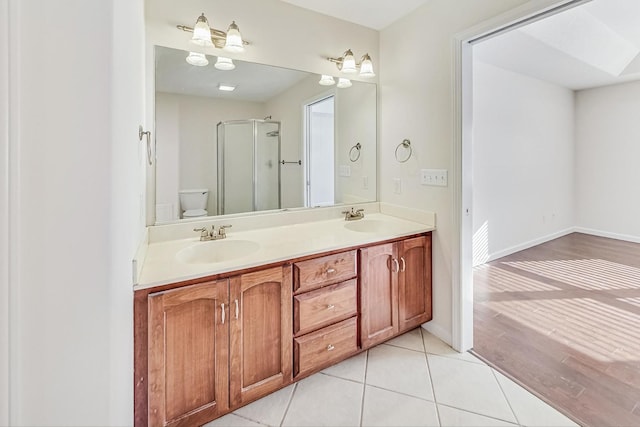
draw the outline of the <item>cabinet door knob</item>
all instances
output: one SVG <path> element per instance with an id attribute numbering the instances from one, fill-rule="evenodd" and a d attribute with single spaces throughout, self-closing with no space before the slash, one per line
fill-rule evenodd
<path id="1" fill-rule="evenodd" d="M 335 349 L 336 348 L 332 345 L 330 343 L 327 347 L 327 351 L 331 351 Z"/>
<path id="2" fill-rule="evenodd" d="M 327 306 L 327 310 L 331 310 L 335 308 L 335 305 L 331 304 L 328 304 Z"/>
<path id="3" fill-rule="evenodd" d="M 395 267 L 395 269 L 394 271 L 392 267 L 392 272 L 397 273 L 398 273 L 400 269 L 398 260 L 394 258 L 392 258 L 392 261 Z"/>
<path id="4" fill-rule="evenodd" d="M 225 305 L 223 302 L 221 305 L 221 321 L 223 325 L 225 322 Z"/>
<path id="5" fill-rule="evenodd" d="M 401 260 L 402 266 L 400 270 L 402 272 L 404 272 L 406 269 L 406 263 L 404 258 L 402 257 L 399 259 Z"/>
<path id="6" fill-rule="evenodd" d="M 337 270 L 333 268 L 329 268 L 326 270 L 326 274 L 334 274 L 336 271 Z"/>

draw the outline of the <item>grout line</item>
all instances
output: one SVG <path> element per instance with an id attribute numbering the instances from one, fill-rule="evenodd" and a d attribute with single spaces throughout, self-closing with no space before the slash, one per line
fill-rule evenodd
<path id="1" fill-rule="evenodd" d="M 493 376 L 497 383 L 499 388 L 501 391 L 509 407 L 513 414 L 517 424 L 519 425 L 521 424 L 503 388 L 502 385 L 498 379 L 496 375 L 496 371 L 492 368 L 490 368 Z"/>
<path id="2" fill-rule="evenodd" d="M 269 427 L 269 425 L 264 423 L 242 415 L 237 413 L 234 410 L 234 412 L 224 415 L 233 415 L 235 416 L 251 422 L 254 423 L 258 424 L 262 426 Z M 218 419 L 211 421 L 214 422 Z"/>
<path id="3" fill-rule="evenodd" d="M 296 382 L 292 385 L 294 385 L 293 389 L 291 393 L 290 397 L 284 412 L 280 423 L 279 426 L 282 427 L 282 426 L 287 415 L 296 391 L 297 391 L 298 382 Z"/>
<path id="4" fill-rule="evenodd" d="M 460 408 L 449 404 L 440 403 L 436 405 L 439 406 L 444 406 L 453 409 L 472 414 L 480 416 L 494 420 L 510 424 L 514 426 L 522 426 L 521 424 L 517 423 L 513 423 L 512 421 L 508 421 L 503 419 L 481 413 L 480 413 L 467 409 Z"/>
<path id="5" fill-rule="evenodd" d="M 429 362 L 428 355 L 424 338 L 424 332 L 422 327 L 419 327 L 420 331 L 420 335 L 422 342 L 424 351 L 424 355 L 427 367 L 427 371 L 429 376 L 429 380 L 432 392 L 434 405 L 435 407 L 437 420 L 440 427 L 442 424 L 438 406 L 436 396 L 435 390 L 433 382 L 433 379 Z"/>
<path id="6" fill-rule="evenodd" d="M 360 417 L 360 424 L 359 422 L 360 427 L 362 427 L 363 420 L 364 416 L 364 402 L 367 384 L 366 381 L 367 378 L 368 366 L 369 350 L 366 350 L 365 355 L 365 368 L 363 380 L 363 388 L 361 404 Z"/>

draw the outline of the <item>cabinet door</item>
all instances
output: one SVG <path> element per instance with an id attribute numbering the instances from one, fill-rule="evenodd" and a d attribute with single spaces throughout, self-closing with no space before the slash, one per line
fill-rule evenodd
<path id="1" fill-rule="evenodd" d="M 285 266 L 254 272 L 231 278 L 230 312 L 231 316 L 230 326 L 231 342 L 230 355 L 231 359 L 230 388 L 232 407 L 246 403 L 280 388 L 292 381 L 292 295 L 291 266 Z"/>
<path id="2" fill-rule="evenodd" d="M 149 403 L 148 424 L 155 426 L 197 425 L 212 419 L 228 410 L 228 313 L 223 314 L 228 302 L 228 284 L 226 280 L 200 284 L 149 295 Z"/>
<path id="3" fill-rule="evenodd" d="M 363 349 L 368 348 L 393 336 L 398 332 L 398 273 L 399 265 L 397 259 L 397 244 L 390 243 L 382 245 L 361 249 L 361 280 L 360 284 L 361 300 L 361 344 Z"/>
<path id="4" fill-rule="evenodd" d="M 431 290 L 431 235 L 408 239 L 401 242 L 399 251 L 400 259 L 399 292 L 399 331 L 402 332 L 413 328 L 432 319 Z"/>

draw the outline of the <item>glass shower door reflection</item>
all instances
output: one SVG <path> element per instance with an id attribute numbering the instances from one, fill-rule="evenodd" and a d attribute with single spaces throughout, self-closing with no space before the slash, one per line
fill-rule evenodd
<path id="1" fill-rule="evenodd" d="M 219 123 L 217 128 L 218 140 L 218 214 L 226 214 L 239 213 L 280 208 L 280 170 L 279 166 L 280 148 L 280 122 L 252 119 L 223 122 Z"/>

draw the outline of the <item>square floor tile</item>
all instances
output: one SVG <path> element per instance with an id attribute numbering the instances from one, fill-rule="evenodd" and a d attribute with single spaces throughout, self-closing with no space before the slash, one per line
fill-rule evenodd
<path id="1" fill-rule="evenodd" d="M 230 413 L 206 424 L 202 427 L 264 427 L 263 425 L 246 419 L 236 415 L 232 413 Z"/>
<path id="2" fill-rule="evenodd" d="M 282 425 L 287 426 L 356 426 L 360 424 L 360 420 L 363 388 L 365 385 L 319 373 L 298 382 L 290 405 Z"/>
<path id="3" fill-rule="evenodd" d="M 437 337 L 425 330 L 422 331 L 422 332 L 425 351 L 429 354 L 432 354 L 441 356 L 454 358 L 484 365 L 485 363 L 468 352 L 460 353 L 455 350 Z"/>
<path id="4" fill-rule="evenodd" d="M 577 424 L 555 409 L 510 379 L 496 371 L 495 373 L 496 377 L 519 423 L 524 426 L 555 426 L 559 427 L 570 426 L 577 426 Z"/>
<path id="5" fill-rule="evenodd" d="M 370 386 L 365 386 L 364 402 L 362 420 L 362 426 L 439 426 L 435 403 L 428 401 Z"/>
<path id="6" fill-rule="evenodd" d="M 321 372 L 333 376 L 358 382 L 364 383 L 367 356 L 367 352 L 363 352 L 326 369 Z"/>
<path id="7" fill-rule="evenodd" d="M 469 412 L 463 410 L 442 405 L 437 405 L 441 424 L 442 427 L 466 427 L 470 426 L 479 427 L 504 427 L 517 426 L 517 425 L 493 418 Z"/>
<path id="8" fill-rule="evenodd" d="M 237 409 L 234 413 L 248 419 L 271 426 L 280 426 L 284 417 L 287 408 L 291 399 L 295 386 L 293 384 L 270 394 L 244 407 Z"/>
<path id="9" fill-rule="evenodd" d="M 417 351 L 424 352 L 424 346 L 421 331 L 422 327 L 418 327 L 399 336 L 393 339 L 385 342 L 385 344 L 404 348 Z"/>
<path id="10" fill-rule="evenodd" d="M 492 369 L 486 365 L 471 363 L 457 359 L 432 355 L 428 355 L 429 367 L 431 373 L 436 401 L 438 403 L 511 422 L 517 422 L 499 385 L 493 374 Z"/>
<path id="11" fill-rule="evenodd" d="M 423 353 L 383 344 L 370 349 L 368 357 L 366 379 L 366 384 L 390 390 L 433 401 L 433 395 L 425 353 Z"/>

